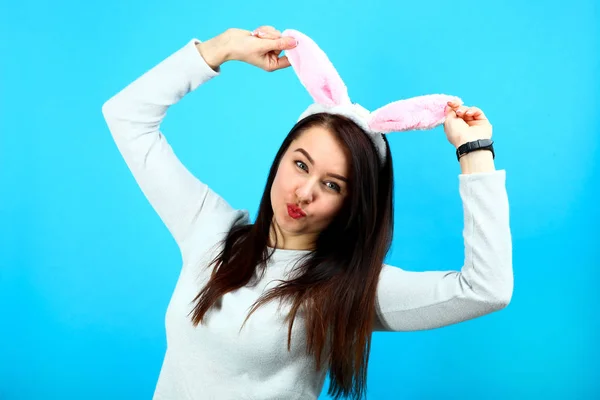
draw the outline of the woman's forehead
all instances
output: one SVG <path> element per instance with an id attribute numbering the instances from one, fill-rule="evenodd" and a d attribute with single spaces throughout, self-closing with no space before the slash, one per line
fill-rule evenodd
<path id="1" fill-rule="evenodd" d="M 321 167 L 328 170 L 335 170 L 336 173 L 347 174 L 348 170 L 348 163 L 347 150 L 339 141 L 335 135 L 325 128 L 319 127 L 311 127 L 296 139 L 292 143 L 288 151 L 297 154 L 303 154 L 308 158 L 311 163 L 320 168 Z"/>
<path id="2" fill-rule="evenodd" d="M 325 153 L 325 155 L 334 155 L 338 153 L 342 157 L 345 152 L 345 148 L 336 136 L 327 129 L 317 126 L 308 129 L 299 136 L 293 143 L 295 146 L 302 146 L 305 150 L 317 153 Z"/>

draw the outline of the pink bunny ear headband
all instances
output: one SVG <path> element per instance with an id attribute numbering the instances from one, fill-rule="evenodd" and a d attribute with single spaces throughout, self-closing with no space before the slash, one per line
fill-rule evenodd
<path id="1" fill-rule="evenodd" d="M 445 107 L 448 101 L 454 101 L 462 104 L 462 100 L 454 96 L 439 94 L 425 95 L 396 101 L 388 104 L 372 112 L 350 100 L 346 86 L 327 56 L 312 39 L 297 30 L 287 29 L 281 35 L 296 38 L 298 44 L 294 49 L 286 50 L 286 54 L 295 72 L 315 102 L 302 113 L 298 121 L 310 115 L 323 112 L 346 116 L 360 126 L 368 135 L 376 147 L 382 165 L 385 165 L 386 149 L 382 135 L 391 132 L 432 129 L 444 122 L 445 118 Z"/>

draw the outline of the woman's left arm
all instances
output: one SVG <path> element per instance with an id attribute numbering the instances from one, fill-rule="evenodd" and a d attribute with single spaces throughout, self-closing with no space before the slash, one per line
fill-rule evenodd
<path id="1" fill-rule="evenodd" d="M 506 174 L 504 170 L 496 171 L 491 151 L 481 150 L 462 156 L 460 162 L 462 173 L 459 177 L 459 192 L 463 202 L 465 259 L 461 271 L 438 271 L 412 272 L 385 265 L 381 273 L 377 291 L 377 298 L 375 331 L 409 331 L 439 328 L 485 315 L 506 307 L 510 302 L 513 291 L 512 242 L 509 221 L 509 206 L 506 188 Z M 448 140 L 456 147 L 468 141 L 491 138 L 492 128 L 481 110 L 449 103 L 445 128 Z"/>
<path id="2" fill-rule="evenodd" d="M 463 233 L 465 248 L 464 265 L 460 271 L 436 271 L 414 272 L 385 265 L 381 273 L 377 291 L 377 318 L 374 330 L 393 331 L 408 331 L 438 328 L 488 314 L 506 307 L 511 300 L 513 288 L 512 251 L 511 234 L 509 224 L 509 208 L 505 184 L 505 170 L 459 175 L 459 185 L 464 211 L 464 226 Z"/>

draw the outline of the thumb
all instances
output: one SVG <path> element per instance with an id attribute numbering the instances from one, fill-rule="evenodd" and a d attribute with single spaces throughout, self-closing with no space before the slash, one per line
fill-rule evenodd
<path id="1" fill-rule="evenodd" d="M 465 122 L 461 119 L 463 118 L 458 117 L 454 109 L 446 105 L 445 110 L 445 114 L 444 129 L 447 133 L 448 132 L 454 128 L 458 124 L 461 122 Z"/>
<path id="2" fill-rule="evenodd" d="M 280 37 L 282 38 L 275 39 L 265 40 L 264 49 L 267 51 L 280 51 L 294 49 L 297 45 L 297 40 L 291 37 Z"/>
<path id="3" fill-rule="evenodd" d="M 445 108 L 445 115 L 446 119 L 453 119 L 457 118 L 457 115 L 455 111 L 450 106 L 446 105 Z"/>

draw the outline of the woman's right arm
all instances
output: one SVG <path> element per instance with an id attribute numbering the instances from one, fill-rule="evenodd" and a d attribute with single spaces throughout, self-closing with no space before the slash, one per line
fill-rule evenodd
<path id="1" fill-rule="evenodd" d="M 211 67 L 200 52 L 200 41 L 193 40 L 141 76 L 107 101 L 102 108 L 103 115 L 118 148 L 140 188 L 171 233 L 183 253 L 184 243 L 196 225 L 202 227 L 207 225 L 208 220 L 231 217 L 235 211 L 219 196 L 189 172 L 179 160 L 161 131 L 160 127 L 169 107 L 202 84 L 219 75 L 218 55 L 211 48 L 206 55 Z"/>
<path id="2" fill-rule="evenodd" d="M 223 233 L 223 224 L 243 217 L 243 212 L 234 210 L 219 196 L 189 172 L 178 159 L 160 129 L 161 124 L 169 107 L 175 104 L 188 93 L 219 74 L 221 64 L 232 59 L 248 63 L 268 71 L 273 71 L 291 66 L 286 57 L 279 57 L 279 52 L 295 47 L 295 40 L 281 37 L 280 32 L 271 27 L 265 26 L 258 29 L 262 33 L 254 35 L 249 31 L 232 28 L 205 42 L 193 40 L 130 84 L 106 102 L 102 108 L 105 119 L 118 148 L 141 189 L 176 241 L 184 258 L 186 241 L 196 229 L 209 229 Z"/>

